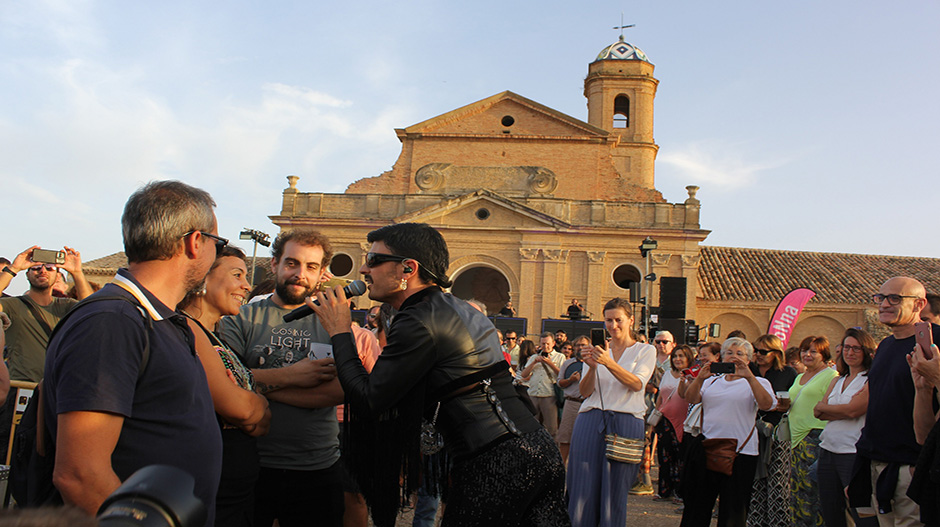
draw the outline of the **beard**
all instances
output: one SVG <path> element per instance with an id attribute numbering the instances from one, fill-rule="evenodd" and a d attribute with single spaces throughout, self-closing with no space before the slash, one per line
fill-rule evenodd
<path id="1" fill-rule="evenodd" d="M 287 287 L 291 285 L 301 285 L 297 281 L 289 282 L 281 281 L 279 280 L 275 286 L 275 291 L 279 298 L 287 305 L 296 305 L 303 304 L 305 299 L 313 294 L 315 290 L 315 286 L 309 286 L 303 289 L 302 293 L 294 293 Z"/>

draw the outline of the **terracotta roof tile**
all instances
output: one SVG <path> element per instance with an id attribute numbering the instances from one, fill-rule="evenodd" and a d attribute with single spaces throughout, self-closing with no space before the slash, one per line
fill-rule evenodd
<path id="1" fill-rule="evenodd" d="M 940 259 L 839 253 L 826 253 L 723 247 L 701 246 L 702 259 L 698 274 L 700 296 L 706 300 L 779 301 L 788 291 L 806 286 L 818 293 L 812 302 L 848 304 L 871 304 L 870 296 L 890 277 L 901 275 L 911 276 L 923 282 L 929 291 L 940 291 Z"/>

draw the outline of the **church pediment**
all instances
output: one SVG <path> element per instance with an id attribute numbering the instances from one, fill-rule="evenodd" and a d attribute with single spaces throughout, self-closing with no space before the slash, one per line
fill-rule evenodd
<path id="1" fill-rule="evenodd" d="M 610 136 L 607 131 L 509 91 L 506 91 L 397 131 L 400 136 L 439 135 L 494 136 L 508 138 L 518 136 L 604 138 Z"/>
<path id="2" fill-rule="evenodd" d="M 394 218 L 395 223 L 412 222 L 470 227 L 501 228 L 534 228 L 571 229 L 570 224 L 558 218 L 532 208 L 487 189 L 482 189 L 453 198 L 443 200 L 433 205 Z"/>

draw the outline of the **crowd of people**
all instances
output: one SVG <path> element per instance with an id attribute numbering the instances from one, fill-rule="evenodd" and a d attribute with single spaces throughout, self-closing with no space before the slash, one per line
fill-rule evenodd
<path id="1" fill-rule="evenodd" d="M 789 350 L 776 334 L 750 339 L 736 331 L 722 341 L 680 345 L 668 331 L 656 332 L 650 344 L 637 332 L 631 302 L 616 297 L 603 304 L 604 332 L 589 335 L 501 333 L 487 317 L 484 304 L 448 295 L 449 252 L 442 236 L 428 225 L 405 223 L 378 228 L 367 235 L 370 249 L 360 270 L 373 301 L 363 328 L 351 320 L 350 301 L 341 287 L 323 287 L 333 249 L 327 236 L 304 228 L 282 232 L 272 244 L 270 291 L 250 291 L 245 255 L 219 236 L 211 195 L 177 181 L 146 184 L 129 198 L 121 220 L 128 265 L 97 293 L 83 276 L 79 251 L 65 247 L 57 264 L 34 260 L 38 247 L 27 248 L 0 269 L 0 291 L 24 271 L 30 288 L 21 296 L 0 298 L 0 344 L 4 344 L 0 393 L 11 393 L 8 379 L 37 382 L 55 465 L 52 480 L 63 502 L 94 516 L 107 496 L 138 469 L 153 464 L 174 465 L 193 476 L 193 492 L 207 507 L 206 526 L 341 525 L 393 525 L 403 504 L 415 507 L 415 526 L 433 525 L 442 497 L 444 525 L 624 526 L 630 494 L 656 494 L 654 499 L 676 503 L 684 526 L 753 526 L 936 525 L 940 520 L 940 483 L 933 471 L 938 459 L 940 360 L 940 326 L 930 324 L 940 304 L 915 278 L 899 277 L 886 281 L 872 298 L 890 335 L 878 343 L 862 328 L 850 328 L 842 335 L 811 335 Z M 62 269 L 72 278 L 71 298 L 52 294 Z M 9 394 L 0 421 L 9 426 L 14 402 Z M 649 474 L 655 458 L 659 469 L 655 491 Z"/>

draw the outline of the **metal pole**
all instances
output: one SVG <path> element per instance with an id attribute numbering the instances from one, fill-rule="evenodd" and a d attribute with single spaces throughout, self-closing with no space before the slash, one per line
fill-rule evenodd
<path id="1" fill-rule="evenodd" d="M 258 243 L 257 238 L 252 238 L 254 239 L 254 243 L 252 259 L 252 267 L 250 273 L 250 282 L 252 289 L 254 286 L 254 278 L 256 266 L 256 256 Z"/>
<path id="2" fill-rule="evenodd" d="M 652 337 L 650 329 L 650 310 L 649 306 L 652 286 L 652 280 L 645 280 L 651 273 L 650 265 L 651 251 L 648 251 L 646 259 L 646 276 L 643 280 L 647 282 L 647 292 L 644 299 L 645 301 L 645 331 L 648 343 L 652 341 Z"/>

